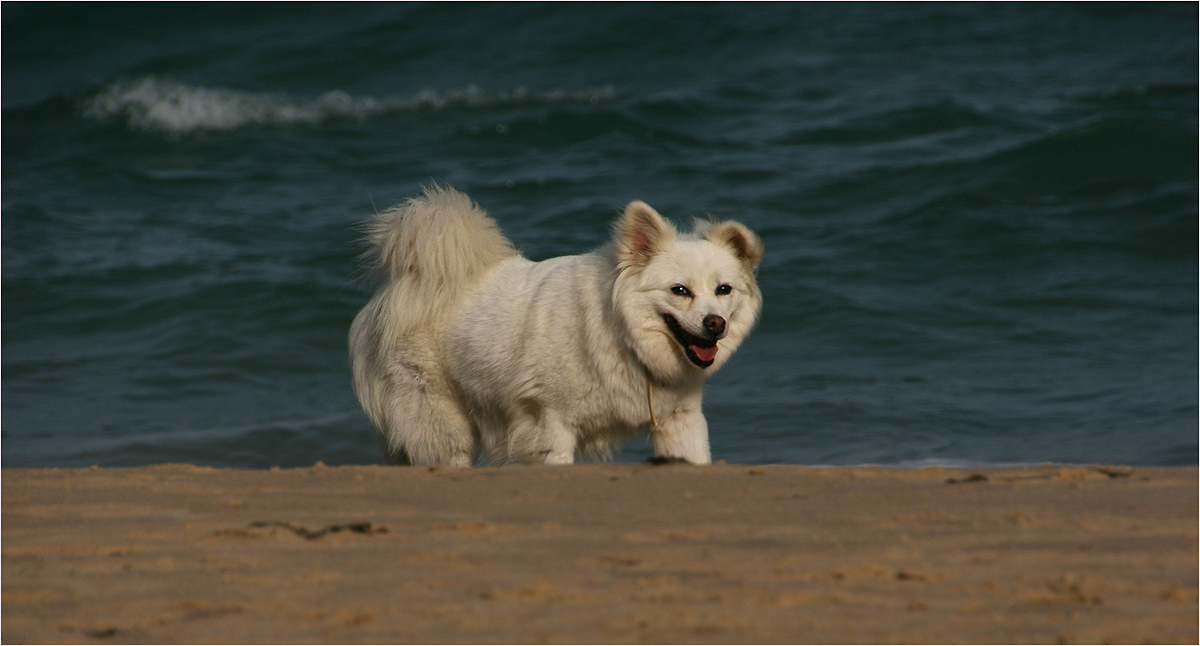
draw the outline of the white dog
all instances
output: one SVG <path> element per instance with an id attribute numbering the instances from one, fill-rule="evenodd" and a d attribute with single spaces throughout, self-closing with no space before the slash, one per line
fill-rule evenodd
<path id="1" fill-rule="evenodd" d="M 480 443 L 491 462 L 570 464 L 578 455 L 607 456 L 627 436 L 647 427 L 657 456 L 704 464 L 711 462 L 707 425 L 701 410 L 703 380 L 727 360 L 754 325 L 762 305 L 754 274 L 764 249 L 756 234 L 737 222 L 696 221 L 692 234 L 681 234 L 645 202 L 631 202 L 616 225 L 612 242 L 590 253 L 533 262 L 519 255 L 489 216 L 460 192 L 434 187 L 373 219 L 370 231 L 374 259 L 384 285 L 353 321 L 349 342 L 355 393 L 385 443 L 389 458 L 398 463 L 470 466 Z"/>

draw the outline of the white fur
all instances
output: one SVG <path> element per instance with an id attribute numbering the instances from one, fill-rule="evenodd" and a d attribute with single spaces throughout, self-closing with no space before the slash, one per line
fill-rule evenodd
<path id="1" fill-rule="evenodd" d="M 754 273 L 763 251 L 756 235 L 739 223 L 698 221 L 691 234 L 681 234 L 648 205 L 633 201 L 615 227 L 612 242 L 591 253 L 532 262 L 518 254 L 491 218 L 460 192 L 436 186 L 373 219 L 370 240 L 384 286 L 354 320 L 350 333 L 350 353 L 356 394 L 396 463 L 470 465 L 480 443 L 492 462 L 568 464 L 578 455 L 607 456 L 624 438 L 651 425 L 647 388 L 651 379 L 656 427 L 650 429 L 656 455 L 702 464 L 711 462 L 706 422 L 700 408 L 704 378 L 723 365 L 755 323 L 762 304 Z M 692 363 L 663 317 L 670 314 L 686 332 L 703 338 L 709 314 L 726 319 L 726 329 L 709 368 Z M 671 292 L 684 285 L 690 297 Z"/>

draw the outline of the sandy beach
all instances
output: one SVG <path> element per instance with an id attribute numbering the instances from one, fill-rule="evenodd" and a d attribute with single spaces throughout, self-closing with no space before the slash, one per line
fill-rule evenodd
<path id="1" fill-rule="evenodd" d="M 810 642 L 1197 643 L 1197 469 L 1058 466 L 966 470 L 666 464 L 450 469 L 407 467 L 327 467 L 258 471 L 171 465 L 131 469 L 3 469 L 3 642 L 248 642 L 805 643 Z"/>

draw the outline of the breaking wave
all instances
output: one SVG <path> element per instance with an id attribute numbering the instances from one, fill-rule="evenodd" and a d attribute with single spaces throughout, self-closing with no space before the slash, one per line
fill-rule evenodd
<path id="1" fill-rule="evenodd" d="M 412 95 L 387 97 L 355 96 L 340 90 L 328 91 L 310 100 L 300 100 L 283 94 L 252 92 L 219 87 L 194 86 L 167 78 L 146 77 L 139 80 L 113 83 L 85 102 L 84 112 L 87 117 L 100 121 L 124 118 L 133 129 L 183 134 L 199 131 L 226 131 L 248 126 L 314 125 L 333 120 L 365 120 L 389 113 L 454 108 L 482 108 L 537 104 L 595 104 L 615 98 L 618 93 L 610 86 L 589 87 L 579 90 L 531 91 L 522 87 L 511 90 L 491 91 L 472 85 L 460 90 L 441 91 L 424 89 Z"/>

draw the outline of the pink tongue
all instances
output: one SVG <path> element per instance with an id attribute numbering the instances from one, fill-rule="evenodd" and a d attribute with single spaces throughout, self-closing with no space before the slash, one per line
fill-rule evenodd
<path id="1" fill-rule="evenodd" d="M 712 361 L 716 356 L 718 349 L 717 345 L 713 344 L 712 346 L 704 347 L 696 345 L 690 345 L 689 348 L 701 361 L 705 362 Z"/>

